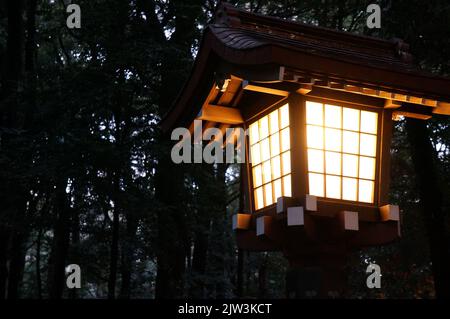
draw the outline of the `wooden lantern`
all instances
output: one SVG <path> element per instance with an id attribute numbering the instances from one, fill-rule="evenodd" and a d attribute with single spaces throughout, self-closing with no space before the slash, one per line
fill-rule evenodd
<path id="1" fill-rule="evenodd" d="M 233 224 L 239 248 L 253 251 L 282 251 L 293 267 L 318 267 L 321 281 L 317 288 L 320 297 L 342 291 L 344 286 L 341 274 L 347 251 L 367 246 L 387 244 L 400 237 L 400 208 L 389 202 L 390 147 L 393 121 L 403 117 L 411 117 L 425 120 L 436 114 L 450 115 L 450 80 L 423 73 L 413 64 L 408 45 L 400 40 L 388 41 L 257 15 L 236 9 L 227 4 L 222 4 L 217 13 L 215 23 L 208 26 L 190 78 L 172 109 L 162 121 L 163 130 L 167 132 L 180 125 L 193 131 L 193 120 L 199 119 L 206 123 L 203 128 L 216 127 L 222 130 L 232 127 L 243 127 L 248 133 L 245 144 L 247 161 L 242 166 L 242 190 L 247 203 L 233 217 Z"/>

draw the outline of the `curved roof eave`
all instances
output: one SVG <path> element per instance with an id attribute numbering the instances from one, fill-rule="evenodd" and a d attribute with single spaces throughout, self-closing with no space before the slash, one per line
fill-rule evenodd
<path id="1" fill-rule="evenodd" d="M 274 64 L 299 70 L 341 77 L 347 80 L 393 88 L 411 92 L 434 96 L 450 100 L 450 79 L 429 74 L 419 71 L 395 69 L 390 69 L 388 63 L 384 66 L 362 63 L 357 60 L 353 61 L 315 51 L 309 51 L 302 48 L 296 48 L 291 45 L 255 38 L 251 44 L 249 39 L 242 39 L 238 46 L 231 41 L 224 42 L 214 31 L 212 27 L 207 27 L 196 59 L 190 76 L 174 104 L 161 122 L 162 129 L 166 131 L 175 125 L 185 115 L 194 116 L 201 110 L 201 96 L 204 100 L 214 82 L 215 67 L 220 60 L 232 64 L 244 66 L 252 66 L 270 64 Z M 186 109 L 188 104 L 193 104 L 192 110 Z M 247 41 L 247 45 L 242 45 L 243 41 Z"/>

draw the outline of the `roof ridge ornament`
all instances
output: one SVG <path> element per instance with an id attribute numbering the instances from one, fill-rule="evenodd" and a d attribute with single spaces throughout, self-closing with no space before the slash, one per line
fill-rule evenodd
<path id="1" fill-rule="evenodd" d="M 238 13 L 235 7 L 231 4 L 225 1 L 220 1 L 217 8 L 214 19 L 214 24 L 224 24 L 228 26 L 234 26 L 241 25 L 241 21 L 239 17 L 238 18 Z"/>
<path id="2" fill-rule="evenodd" d="M 395 46 L 396 53 L 400 58 L 403 62 L 409 63 L 413 62 L 414 58 L 412 54 L 410 52 L 410 45 L 403 40 L 404 39 L 397 38 L 393 38 L 392 41 L 394 42 Z"/>

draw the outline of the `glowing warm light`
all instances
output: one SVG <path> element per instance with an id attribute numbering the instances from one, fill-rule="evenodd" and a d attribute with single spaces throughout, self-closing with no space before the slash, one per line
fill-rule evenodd
<path id="1" fill-rule="evenodd" d="M 278 132 L 277 132 L 270 137 L 270 144 L 271 142 L 270 148 L 271 156 L 277 156 L 280 152 L 280 136 Z"/>
<path id="2" fill-rule="evenodd" d="M 309 194 L 322 197 L 369 203 L 374 203 L 376 168 L 378 113 L 333 105 L 307 101 L 306 106 L 307 162 L 308 166 Z"/>
<path id="3" fill-rule="evenodd" d="M 361 111 L 361 132 L 375 134 L 377 134 L 377 130 L 378 114 L 374 112 Z"/>
<path id="4" fill-rule="evenodd" d="M 358 154 L 359 150 L 359 133 L 347 131 L 343 131 L 343 141 L 342 150 L 345 154 L 346 153 Z"/>
<path id="5" fill-rule="evenodd" d="M 267 161 L 262 164 L 263 182 L 264 184 L 270 182 L 271 180 L 271 168 L 270 161 Z"/>
<path id="6" fill-rule="evenodd" d="M 359 131 L 360 115 L 360 111 L 355 109 L 347 108 L 343 108 L 343 129 L 346 130 Z"/>
<path id="7" fill-rule="evenodd" d="M 262 176 L 261 165 L 259 165 L 253 168 L 253 183 L 254 187 L 258 187 L 262 185 Z"/>
<path id="8" fill-rule="evenodd" d="M 290 132 L 289 127 L 284 129 L 281 132 L 281 152 L 284 152 L 290 149 Z"/>
<path id="9" fill-rule="evenodd" d="M 343 170 L 343 175 L 345 176 L 354 177 L 358 177 L 358 156 L 354 155 L 343 154 L 343 166 L 342 164 Z"/>
<path id="10" fill-rule="evenodd" d="M 264 185 L 265 203 L 265 207 L 266 206 L 273 204 L 274 200 L 273 202 L 272 184 L 271 183 L 267 183 L 269 184 Z"/>
<path id="11" fill-rule="evenodd" d="M 328 174 L 337 175 L 341 175 L 341 155 L 340 153 L 332 152 L 326 152 L 325 158 L 326 168 L 326 173 Z"/>
<path id="12" fill-rule="evenodd" d="M 373 203 L 374 187 L 374 182 L 372 181 L 363 180 L 359 180 L 359 187 L 358 200 L 361 202 Z"/>
<path id="13" fill-rule="evenodd" d="M 306 123 L 308 124 L 319 125 L 323 125 L 323 106 L 321 103 L 317 103 L 308 101 L 306 103 Z"/>
<path id="14" fill-rule="evenodd" d="M 270 157 L 270 152 L 269 139 L 267 138 L 262 141 L 261 142 L 261 160 L 264 161 L 268 160 Z"/>
<path id="15" fill-rule="evenodd" d="M 268 117 L 266 116 L 259 120 L 259 131 L 260 139 L 262 139 L 266 138 L 269 134 L 269 130 Z"/>
<path id="16" fill-rule="evenodd" d="M 325 126 L 328 127 L 337 128 L 341 128 L 342 123 L 341 118 L 342 108 L 337 106 L 329 105 L 325 105 Z"/>
<path id="17" fill-rule="evenodd" d="M 331 198 L 340 199 L 341 197 L 341 177 L 337 176 L 330 175 L 326 175 L 326 197 Z"/>
<path id="18" fill-rule="evenodd" d="M 252 145 L 259 141 L 259 130 L 258 123 L 256 122 L 250 125 L 250 144 Z"/>
<path id="19" fill-rule="evenodd" d="M 358 152 L 362 155 L 371 156 L 375 156 L 376 154 L 376 135 L 362 134 L 360 136 L 360 152 Z"/>
<path id="20" fill-rule="evenodd" d="M 359 159 L 359 178 L 373 180 L 375 179 L 375 158 L 361 156 Z"/>
<path id="21" fill-rule="evenodd" d="M 314 172 L 323 173 L 324 171 L 324 152 L 320 150 L 310 149 L 308 151 L 308 165 L 309 171 Z"/>
<path id="22" fill-rule="evenodd" d="M 260 144 L 258 143 L 256 144 L 251 146 L 251 157 L 252 165 L 258 165 L 260 162 L 261 164 L 260 151 Z"/>
<path id="23" fill-rule="evenodd" d="M 322 197 L 324 196 L 324 175 L 322 174 L 309 173 L 309 194 L 312 195 Z"/>
<path id="24" fill-rule="evenodd" d="M 260 209 L 264 207 L 263 189 L 261 186 L 260 188 L 256 189 L 255 192 L 255 207 L 256 209 Z"/>
<path id="25" fill-rule="evenodd" d="M 280 156 L 275 156 L 277 157 L 272 158 L 271 162 L 272 170 L 272 179 L 276 179 L 280 177 L 281 175 L 281 169 Z"/>
<path id="26" fill-rule="evenodd" d="M 317 126 L 307 125 L 307 146 L 310 148 L 323 149 L 324 139 L 323 132 L 323 128 Z"/>
<path id="27" fill-rule="evenodd" d="M 273 134 L 279 131 L 279 123 L 278 110 L 276 110 L 271 113 L 270 113 L 269 117 L 270 127 L 270 134 Z"/>
<path id="28" fill-rule="evenodd" d="M 286 175 L 291 173 L 291 167 L 290 162 L 291 164 L 290 155 L 290 151 L 283 153 L 281 157 L 282 159 L 282 175 Z"/>
<path id="29" fill-rule="evenodd" d="M 287 176 L 283 177 L 283 190 L 284 196 L 292 196 L 291 189 L 291 175 L 285 175 Z"/>
<path id="30" fill-rule="evenodd" d="M 279 112 L 280 116 L 280 127 L 281 129 L 286 127 L 289 126 L 290 121 L 289 120 L 289 106 L 290 105 L 286 104 L 284 106 L 280 108 Z"/>
<path id="31" fill-rule="evenodd" d="M 281 179 L 278 179 L 273 182 L 273 186 L 274 198 L 276 199 L 282 196 L 283 192 L 282 191 L 282 186 Z"/>
<path id="32" fill-rule="evenodd" d="M 337 129 L 326 128 L 325 131 L 325 148 L 326 150 L 337 151 L 341 151 L 341 145 L 342 135 L 341 137 L 342 131 Z"/>
<path id="33" fill-rule="evenodd" d="M 255 207 L 256 211 L 276 202 L 277 198 L 284 196 L 291 196 L 291 177 L 290 148 L 289 109 L 288 103 L 282 107 L 261 118 L 249 126 L 250 144 L 250 154 L 252 169 Z"/>
<path id="34" fill-rule="evenodd" d="M 343 181 L 343 188 L 342 199 L 346 200 L 355 201 L 357 200 L 357 179 L 344 177 L 342 183 Z"/>

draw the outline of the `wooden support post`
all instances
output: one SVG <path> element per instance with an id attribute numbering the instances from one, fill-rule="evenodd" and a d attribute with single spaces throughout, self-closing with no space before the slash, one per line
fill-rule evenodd
<path id="1" fill-rule="evenodd" d="M 337 298 L 342 297 L 345 291 L 346 281 L 346 273 L 345 269 L 346 253 L 340 247 L 336 247 L 336 253 L 332 254 L 324 254 L 319 252 L 311 254 L 305 255 L 300 254 L 296 255 L 292 254 L 286 256 L 289 262 L 289 266 L 286 278 L 286 286 L 287 298 L 321 298 Z"/>

